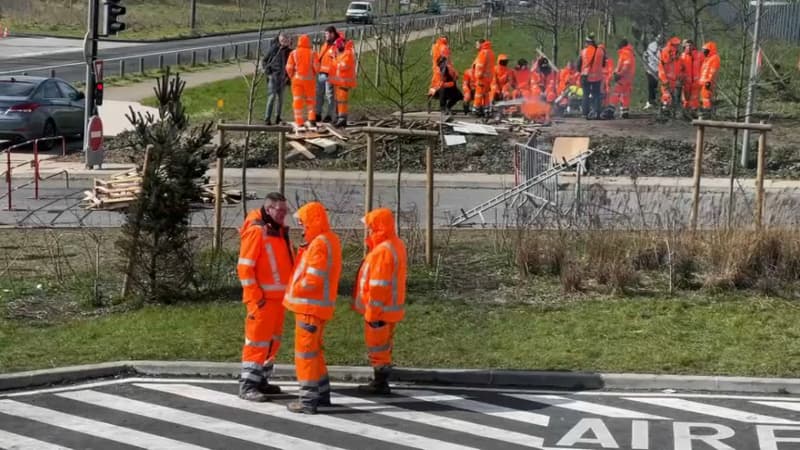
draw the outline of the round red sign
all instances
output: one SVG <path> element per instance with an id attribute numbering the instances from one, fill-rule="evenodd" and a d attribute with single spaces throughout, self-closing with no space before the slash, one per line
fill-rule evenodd
<path id="1" fill-rule="evenodd" d="M 103 141 L 103 128 L 102 121 L 99 116 L 94 116 L 90 118 L 88 126 L 89 140 L 89 148 L 93 151 L 98 151 L 101 149 Z"/>

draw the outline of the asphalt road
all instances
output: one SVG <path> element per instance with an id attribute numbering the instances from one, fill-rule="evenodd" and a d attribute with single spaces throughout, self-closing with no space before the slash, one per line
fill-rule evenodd
<path id="1" fill-rule="evenodd" d="M 601 186 L 585 187 L 581 203 L 581 225 L 586 226 L 625 229 L 652 228 L 673 228 L 686 226 L 690 214 L 691 192 L 666 188 L 652 189 L 638 194 L 625 190 L 607 190 Z M 78 207 L 83 191 L 91 186 L 91 180 L 72 180 L 68 189 L 63 174 L 41 183 L 40 200 L 35 200 L 32 184 L 12 192 L 12 210 L 8 210 L 6 187 L 0 187 L 0 226 L 71 226 L 117 227 L 125 220 L 121 213 L 110 211 L 86 211 Z M 286 194 L 293 208 L 311 200 L 320 200 L 329 209 L 332 224 L 337 227 L 359 227 L 364 207 L 364 184 L 357 181 L 308 180 L 288 182 Z M 574 190 L 559 191 L 560 213 L 547 208 L 537 216 L 538 209 L 530 201 L 520 208 L 512 200 L 482 214 L 487 226 L 504 226 L 531 225 L 555 228 L 569 226 L 574 204 Z M 434 227 L 446 228 L 457 214 L 504 192 L 498 188 L 475 187 L 468 188 L 440 186 L 434 194 Z M 795 206 L 800 200 L 800 190 L 766 191 L 765 224 L 797 226 L 799 222 Z M 403 185 L 401 192 L 402 224 L 424 226 L 425 221 L 426 189 L 418 185 Z M 699 223 L 700 227 L 725 227 L 727 218 L 727 192 L 704 192 L 701 196 Z M 748 227 L 753 223 L 753 191 L 739 191 L 736 198 L 734 225 Z M 375 185 L 373 205 L 395 208 L 395 186 Z M 243 211 L 240 205 L 225 205 L 222 226 L 239 227 Z M 251 179 L 247 189 L 262 198 L 276 187 L 277 180 Z M 212 225 L 213 210 L 210 206 L 193 214 L 192 226 L 207 227 Z M 467 223 L 479 227 L 482 218 L 476 217 Z M 12 184 L 16 188 L 29 181 L 19 179 Z M 255 207 L 259 202 L 251 200 L 250 207 Z"/>
<path id="2" fill-rule="evenodd" d="M 697 450 L 795 450 L 800 440 L 800 398 L 792 396 L 766 397 L 648 392 L 564 392 L 446 387 L 396 386 L 392 396 L 363 398 L 351 384 L 332 384 L 334 407 L 321 408 L 317 416 L 290 414 L 283 405 L 296 396 L 296 384 L 282 383 L 283 392 L 270 402 L 257 404 L 238 399 L 236 380 L 148 379 L 118 380 L 0 396 L 0 448 L 49 450 L 57 448 L 104 449 L 154 448 L 185 449 L 248 449 L 267 448 L 290 449 L 407 449 L 570 449 Z"/>
<path id="3" fill-rule="evenodd" d="M 139 43 L 123 43 L 116 41 L 100 42 L 99 58 L 106 60 L 105 76 L 118 75 L 120 68 L 120 60 L 124 61 L 126 72 L 138 71 L 141 56 L 145 70 L 159 68 L 159 53 L 164 53 L 163 65 L 172 65 L 178 63 L 178 51 L 181 63 L 188 64 L 191 60 L 192 49 L 198 49 L 196 57 L 198 63 L 206 62 L 208 55 L 205 47 L 212 47 L 210 56 L 213 62 L 222 59 L 223 52 L 227 58 L 232 58 L 237 47 L 240 55 L 244 55 L 246 51 L 246 43 L 250 42 L 254 52 L 259 33 L 251 32 L 159 42 Z M 56 76 L 71 82 L 82 82 L 85 78 L 85 68 L 82 39 L 58 39 L 54 43 L 52 38 L 37 38 L 42 42 L 37 46 L 35 40 L 11 37 L 0 41 L 0 74 L 20 74 L 24 71 L 33 76 L 49 76 L 51 70 L 55 70 Z M 311 25 L 286 29 L 293 34 L 321 32 L 324 26 Z M 356 30 L 364 25 L 349 25 L 342 22 L 333 24 L 338 28 L 348 27 Z M 26 51 L 10 50 L 15 47 L 15 42 L 21 42 Z M 266 37 L 270 38 L 276 34 L 277 30 L 266 32 Z M 407 16 L 400 20 L 409 20 L 417 16 Z"/>

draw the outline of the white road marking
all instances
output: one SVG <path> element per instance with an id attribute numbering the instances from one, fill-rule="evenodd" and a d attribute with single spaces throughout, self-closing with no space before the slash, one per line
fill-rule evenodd
<path id="1" fill-rule="evenodd" d="M 449 406 L 505 419 L 546 427 L 549 425 L 550 417 L 547 415 L 514 409 L 498 405 L 466 399 L 458 396 L 444 396 L 436 392 L 431 391 L 408 389 L 397 389 L 393 392 L 418 400 L 439 403 L 445 403 Z"/>
<path id="2" fill-rule="evenodd" d="M 430 448 L 456 450 L 467 450 L 472 448 L 447 442 L 385 428 L 362 423 L 327 415 L 301 415 L 289 412 L 283 405 L 271 403 L 256 403 L 243 400 L 234 395 L 221 392 L 197 386 L 182 384 L 165 384 L 137 383 L 136 386 L 219 405 L 248 411 L 292 421 L 373 439 L 416 448 Z"/>
<path id="3" fill-rule="evenodd" d="M 192 450 L 200 450 L 205 448 L 163 437 L 127 428 L 64 413 L 12 400 L 0 400 L 0 413 L 11 415 L 43 423 L 47 425 L 66 429 L 101 438 L 127 444 L 134 442 L 141 448 L 171 450 L 169 449 Z"/>
<path id="4" fill-rule="evenodd" d="M 773 407 L 784 409 L 797 412 L 800 412 L 800 402 L 778 401 L 752 401 L 752 403 Z"/>
<path id="5" fill-rule="evenodd" d="M 669 418 L 621 408 L 571 399 L 566 397 L 554 395 L 507 394 L 504 395 L 525 400 L 546 404 L 557 407 L 586 413 L 597 416 L 601 416 L 615 418 L 653 420 L 669 420 Z"/>
<path id="6" fill-rule="evenodd" d="M 780 418 L 753 413 L 736 409 L 702 403 L 692 401 L 678 398 L 657 398 L 627 397 L 624 399 L 658 406 L 727 419 L 747 423 L 753 423 L 795 425 L 799 423 Z"/>
<path id="7" fill-rule="evenodd" d="M 93 405 L 147 417 L 225 436 L 260 444 L 268 442 L 271 447 L 286 449 L 337 449 L 334 447 L 287 435 L 211 417 L 127 398 L 95 391 L 86 390 L 84 391 L 70 392 L 57 394 L 58 396 Z"/>
<path id="8" fill-rule="evenodd" d="M 53 444 L 28 437 L 0 430 L 0 448 L 11 450 L 71 450 L 70 448 Z"/>
<path id="9" fill-rule="evenodd" d="M 507 442 L 526 447 L 542 449 L 544 440 L 540 437 L 483 425 L 477 423 L 460 420 L 423 412 L 405 409 L 390 405 L 382 404 L 362 398 L 352 397 L 334 393 L 333 402 L 338 405 L 343 405 L 355 409 L 407 421 L 445 429 L 471 435 Z"/>

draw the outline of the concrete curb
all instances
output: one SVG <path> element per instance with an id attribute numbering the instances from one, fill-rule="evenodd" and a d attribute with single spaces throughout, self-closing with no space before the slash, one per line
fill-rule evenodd
<path id="1" fill-rule="evenodd" d="M 682 375 L 593 373 L 587 372 L 534 371 L 479 369 L 440 369 L 396 368 L 392 375 L 392 381 L 400 383 L 416 383 L 495 387 L 540 388 L 574 390 L 661 390 L 756 393 L 761 394 L 800 394 L 800 378 L 768 378 Z M 0 374 L 0 391 L 19 390 L 48 385 L 72 383 L 94 379 L 133 376 L 237 378 L 240 370 L 239 363 L 189 361 L 120 361 L 115 362 Z M 368 367 L 344 366 L 329 366 L 329 373 L 332 380 L 342 382 L 362 381 L 371 378 L 372 369 Z M 274 378 L 290 380 L 295 378 L 294 365 L 277 365 Z"/>

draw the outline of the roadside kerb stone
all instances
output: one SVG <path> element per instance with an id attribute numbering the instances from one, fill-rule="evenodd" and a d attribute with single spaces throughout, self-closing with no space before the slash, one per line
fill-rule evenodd
<path id="1" fill-rule="evenodd" d="M 392 382 L 403 383 L 461 385 L 493 387 L 542 388 L 574 390 L 657 390 L 672 389 L 679 391 L 736 392 L 767 394 L 800 394 L 800 378 L 774 378 L 639 374 L 621 374 L 607 373 L 476 369 L 438 369 L 396 368 L 392 375 Z M 187 361 L 120 361 L 106 363 L 0 374 L 0 391 L 19 390 L 50 385 L 71 383 L 101 378 L 136 376 L 237 378 L 240 371 L 239 363 Z M 344 382 L 363 381 L 369 379 L 373 372 L 371 367 L 329 366 L 329 374 L 332 381 Z M 294 365 L 276 365 L 275 379 L 290 380 L 295 378 Z"/>

